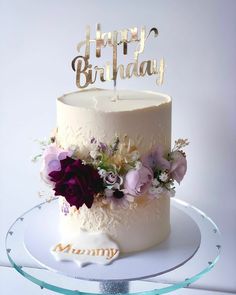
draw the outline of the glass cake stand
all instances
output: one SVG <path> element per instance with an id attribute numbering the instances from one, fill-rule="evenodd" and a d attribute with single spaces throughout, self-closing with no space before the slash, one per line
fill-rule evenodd
<path id="1" fill-rule="evenodd" d="M 10 262 L 15 269 L 25 278 L 38 285 L 41 289 L 45 288 L 61 294 L 73 295 L 98 294 L 145 294 L 156 295 L 168 293 L 178 289 L 187 287 L 209 272 L 215 265 L 219 258 L 221 250 L 221 236 L 219 230 L 214 222 L 200 210 L 193 206 L 176 198 L 171 200 L 171 211 L 177 211 L 180 216 L 184 217 L 180 223 L 175 220 L 171 220 L 173 231 L 170 235 L 180 235 L 179 240 L 174 236 L 174 244 L 172 248 L 171 243 L 171 239 L 164 244 L 157 247 L 154 252 L 147 251 L 142 254 L 133 254 L 115 261 L 111 265 L 103 266 L 94 265 L 87 269 L 92 271 L 86 271 L 87 266 L 81 269 L 78 268 L 78 273 L 64 272 L 57 270 L 57 266 L 45 265 L 41 254 L 44 250 L 42 240 L 45 242 L 53 236 L 50 232 L 50 225 L 53 224 L 55 209 L 56 200 L 39 204 L 26 212 L 15 221 L 7 232 L 5 242 L 7 255 Z M 42 231 L 39 221 L 38 230 L 42 232 L 37 234 L 37 228 L 32 232 L 29 231 L 30 225 L 41 218 L 43 225 L 48 224 L 49 231 Z M 162 249 L 170 251 L 165 265 L 161 264 L 158 254 Z M 33 240 L 32 246 L 27 245 L 26 239 Z M 193 229 L 186 227 L 186 223 L 192 224 Z M 32 247 L 33 254 L 26 247 Z M 146 256 L 151 261 L 146 264 Z M 180 251 L 175 252 L 179 245 Z M 37 248 L 37 238 L 39 243 Z"/>

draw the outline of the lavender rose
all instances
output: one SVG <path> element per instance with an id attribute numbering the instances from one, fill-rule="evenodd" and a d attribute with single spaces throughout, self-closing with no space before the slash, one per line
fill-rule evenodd
<path id="1" fill-rule="evenodd" d="M 179 151 L 174 151 L 176 152 L 171 153 L 171 165 L 169 173 L 171 178 L 172 178 L 178 182 L 180 184 L 187 170 L 187 161 L 185 156 Z"/>
<path id="2" fill-rule="evenodd" d="M 124 185 L 125 188 L 130 195 L 137 196 L 141 195 L 146 193 L 150 187 L 152 183 L 153 177 L 153 173 L 151 169 L 147 167 L 143 166 L 139 167 L 141 168 L 129 170 L 126 175 Z"/>
<path id="3" fill-rule="evenodd" d="M 76 160 L 69 157 L 65 159 L 60 161 L 61 165 L 61 171 L 52 171 L 49 175 L 51 179 L 55 184 L 54 190 L 56 195 L 64 196 L 69 204 L 72 206 L 76 206 L 77 209 L 84 204 L 90 209 L 92 205 L 94 200 L 94 195 L 102 191 L 103 189 L 103 182 L 99 175 L 97 170 L 91 166 L 83 163 L 80 159 Z"/>
<path id="4" fill-rule="evenodd" d="M 118 175 L 112 171 L 108 171 L 110 172 L 107 172 L 105 177 L 104 178 L 105 183 L 109 185 L 113 185 L 119 181 Z"/>
<path id="5" fill-rule="evenodd" d="M 123 182 L 123 178 L 116 173 L 112 171 L 108 171 L 108 173 L 107 171 L 103 177 L 104 182 L 106 186 L 112 188 L 113 186 L 113 188 L 117 187 L 115 188 L 120 188 L 120 186 Z"/>
<path id="6" fill-rule="evenodd" d="M 157 146 L 154 150 L 147 154 L 142 157 L 141 160 L 144 166 L 150 167 L 154 172 L 157 169 L 165 169 L 169 170 L 170 169 L 170 165 L 169 161 L 164 158 L 163 153 L 164 155 L 163 150 L 161 146 Z"/>
<path id="7" fill-rule="evenodd" d="M 68 151 L 57 147 L 55 143 L 53 143 L 46 148 L 43 154 L 43 163 L 41 171 L 41 177 L 46 183 L 51 184 L 52 184 L 51 179 L 49 175 L 52 171 L 58 171 L 61 169 L 61 165 L 60 161 L 64 159 L 68 156 L 70 156 L 72 155 L 72 151 Z"/>

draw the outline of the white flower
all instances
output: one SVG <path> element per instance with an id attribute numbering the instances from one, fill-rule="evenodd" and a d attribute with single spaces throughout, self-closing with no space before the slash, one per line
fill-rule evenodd
<path id="1" fill-rule="evenodd" d="M 123 208 L 124 209 L 129 208 L 130 204 L 134 202 L 134 197 L 128 194 L 126 189 L 118 190 L 120 189 L 114 189 L 107 188 L 106 190 L 105 188 L 105 193 L 106 199 L 103 200 L 104 205 L 105 204 L 109 204 L 112 210 L 117 209 Z M 117 190 L 120 195 L 115 195 L 117 194 Z"/>
<path id="2" fill-rule="evenodd" d="M 148 195 L 150 199 L 156 199 L 161 197 L 162 195 L 162 191 L 163 191 L 162 187 L 156 187 L 153 186 L 149 189 L 148 193 L 149 193 Z"/>
<path id="3" fill-rule="evenodd" d="M 168 173 L 167 172 L 163 172 L 159 175 L 159 179 L 163 182 L 166 182 L 168 179 Z"/>
<path id="4" fill-rule="evenodd" d="M 140 157 L 140 155 L 138 151 L 136 150 L 134 151 L 130 154 L 132 162 L 133 161 L 137 161 Z"/>
<path id="5" fill-rule="evenodd" d="M 151 188 L 150 186 L 148 193 L 149 193 L 149 196 L 151 199 L 158 198 L 160 197 L 163 191 L 163 187 L 160 186 L 160 183 L 155 177 L 152 182 Z"/>
<path id="6" fill-rule="evenodd" d="M 175 191 L 173 189 L 169 190 L 162 186 L 158 186 L 158 187 L 153 186 L 149 189 L 148 193 L 149 193 L 148 195 L 150 199 L 153 199 L 163 197 L 161 196 L 168 197 L 173 197 L 175 195 Z"/>
<path id="7" fill-rule="evenodd" d="M 161 187 L 157 187 L 151 186 L 149 190 L 149 193 L 152 194 L 161 194 L 163 192 L 163 188 Z"/>
<path id="8" fill-rule="evenodd" d="M 171 197 L 169 198 L 174 197 L 175 193 L 175 190 L 173 189 L 169 190 L 164 187 L 162 187 L 162 193 L 161 191 L 160 195 L 166 197 Z"/>
<path id="9" fill-rule="evenodd" d="M 135 169 L 138 170 L 142 167 L 142 163 L 139 161 L 138 160 L 135 164 Z"/>
<path id="10" fill-rule="evenodd" d="M 98 167 L 98 173 L 102 178 L 106 176 L 107 172 L 105 169 L 100 169 L 102 168 Z"/>

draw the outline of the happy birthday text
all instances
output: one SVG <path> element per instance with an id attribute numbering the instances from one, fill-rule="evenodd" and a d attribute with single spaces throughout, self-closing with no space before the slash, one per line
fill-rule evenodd
<path id="1" fill-rule="evenodd" d="M 112 80 L 116 83 L 118 73 L 121 79 L 128 79 L 132 77 L 142 77 L 146 75 L 156 75 L 156 82 L 159 86 L 163 83 L 164 71 L 165 67 L 164 58 L 160 58 L 159 62 L 155 59 L 146 60 L 141 62 L 139 60 L 139 56 L 144 52 L 146 40 L 152 35 L 157 38 L 158 34 L 158 30 L 154 27 L 150 29 L 147 34 L 145 27 L 141 27 L 139 31 L 137 27 L 134 27 L 117 31 L 107 32 L 102 33 L 100 24 L 96 24 L 96 39 L 91 39 L 89 26 L 86 27 L 86 36 L 85 40 L 79 43 L 77 47 L 79 54 L 84 47 L 84 54 L 75 57 L 72 62 L 72 67 L 75 72 L 76 70 L 76 84 L 78 88 L 85 88 L 91 84 L 95 83 L 98 78 L 103 82 Z M 108 46 L 112 48 L 112 61 L 107 61 L 103 67 L 93 66 L 90 61 L 91 44 L 95 44 L 96 57 L 101 58 L 102 48 L 108 47 Z M 128 43 L 137 43 L 137 46 L 133 54 L 133 61 L 127 64 L 126 66 L 122 64 L 118 64 L 117 56 L 118 46 L 123 47 L 123 54 L 128 55 Z"/>

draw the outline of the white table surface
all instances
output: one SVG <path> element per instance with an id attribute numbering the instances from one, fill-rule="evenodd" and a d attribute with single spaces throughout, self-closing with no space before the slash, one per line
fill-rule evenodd
<path id="1" fill-rule="evenodd" d="M 42 139 L 55 127 L 56 117 L 55 98 L 67 92 L 75 90 L 75 76 L 70 67 L 70 61 L 77 53 L 75 48 L 77 43 L 83 39 L 85 25 L 90 24 L 93 28 L 97 21 L 102 23 L 104 31 L 145 24 L 148 28 L 156 25 L 160 31 L 158 42 L 147 50 L 147 56 L 152 58 L 164 56 L 167 64 L 165 82 L 162 88 L 155 88 L 154 79 L 132 79 L 118 82 L 118 87 L 154 90 L 167 93 L 173 96 L 172 135 L 173 140 L 180 137 L 189 138 L 191 144 L 187 150 L 188 160 L 188 173 L 177 193 L 177 197 L 198 207 L 213 219 L 219 227 L 223 235 L 223 247 L 220 261 L 212 271 L 192 286 L 196 288 L 218 290 L 222 295 L 225 291 L 236 293 L 235 265 L 236 261 L 236 202 L 235 193 L 236 175 L 235 171 L 236 163 L 235 149 L 236 143 L 236 85 L 235 80 L 236 58 L 236 0 L 182 0 L 148 1 L 120 0 L 116 6 L 113 1 L 102 0 L 95 6 L 93 1 L 64 0 L 58 1 L 0 0 L 0 30 L 2 42 L 0 48 L 1 65 L 0 70 L 0 153 L 1 157 L 0 182 L 0 266 L 9 266 L 4 247 L 4 238 L 7 230 L 16 217 L 41 201 L 36 195 L 41 186 L 39 178 L 39 164 L 33 165 L 29 158 L 39 152 L 34 139 Z M 4 285 L 4 294 L 37 294 L 38 288 L 9 268 L 1 267 L 1 289 Z M 180 273 L 170 280 L 177 281 L 182 277 Z M 110 87 L 109 85 L 99 84 L 100 87 Z M 6 290 L 6 282 L 12 282 Z M 189 289 L 186 294 L 191 294 Z"/>

